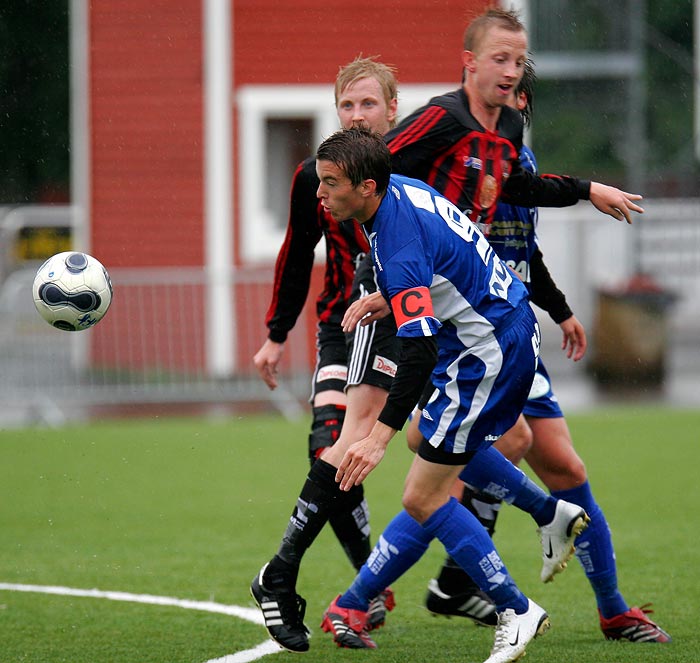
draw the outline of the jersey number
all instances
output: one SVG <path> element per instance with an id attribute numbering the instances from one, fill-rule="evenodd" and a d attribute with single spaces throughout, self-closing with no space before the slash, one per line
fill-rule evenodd
<path id="1" fill-rule="evenodd" d="M 511 273 L 506 266 L 495 254 L 487 239 L 479 230 L 476 225 L 455 206 L 443 197 L 435 197 L 436 210 L 452 230 L 466 241 L 475 244 L 476 251 L 485 265 L 492 263 L 492 271 L 489 285 L 491 294 L 507 300 L 508 289 L 512 282 Z"/>
<path id="2" fill-rule="evenodd" d="M 527 261 L 523 260 L 516 263 L 514 260 L 508 260 L 506 263 L 518 276 L 523 282 L 528 283 L 530 282 L 529 265 Z"/>

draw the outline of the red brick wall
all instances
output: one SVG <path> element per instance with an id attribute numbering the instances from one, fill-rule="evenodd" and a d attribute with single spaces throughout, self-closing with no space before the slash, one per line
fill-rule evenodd
<path id="1" fill-rule="evenodd" d="M 90 14 L 91 159 L 92 173 L 92 249 L 105 265 L 115 266 L 203 265 L 202 42 L 202 0 L 92 0 Z"/>
<path id="2" fill-rule="evenodd" d="M 108 268 L 152 266 L 202 266 L 204 261 L 203 136 L 203 0 L 92 0 L 90 4 L 90 66 L 91 249 Z M 400 83 L 459 81 L 462 32 L 469 18 L 486 5 L 485 0 L 361 0 L 354 1 L 319 0 L 233 0 L 233 84 L 332 83 L 339 67 L 360 54 L 377 55 L 398 69 Z M 119 341 L 136 347 L 143 334 L 138 321 L 143 313 L 167 322 L 167 298 L 141 311 L 132 296 L 120 302 L 117 288 L 111 317 L 120 320 Z M 192 335 L 202 337 L 204 297 L 192 297 L 193 309 L 186 316 Z M 181 351 L 179 367 L 185 370 L 203 364 L 202 350 L 195 342 Z M 146 346 L 132 358 L 134 366 L 151 366 Z M 240 349 L 239 363 L 246 366 L 255 347 Z M 315 328 L 314 305 L 305 307 L 309 326 Z M 319 292 L 320 273 L 316 269 L 311 293 Z M 158 329 L 148 343 L 155 344 L 165 336 Z M 109 362 L 108 344 L 96 353 Z M 239 306 L 245 306 L 246 297 L 238 292 Z M 265 336 L 261 318 L 260 344 Z M 245 317 L 239 310 L 234 314 L 239 321 Z M 237 143 L 234 115 L 234 150 Z M 234 162 L 234 178 L 240 168 Z M 235 209 L 237 196 L 233 182 Z"/>
<path id="3" fill-rule="evenodd" d="M 237 85 L 248 83 L 327 83 L 334 80 L 339 66 L 352 60 L 359 54 L 381 56 L 382 60 L 397 67 L 400 81 L 407 83 L 458 81 L 461 73 L 460 58 L 463 31 L 468 21 L 488 4 L 485 0 L 348 0 L 297 0 L 290 2 L 275 0 L 236 0 L 234 10 L 235 42 L 235 80 Z"/>

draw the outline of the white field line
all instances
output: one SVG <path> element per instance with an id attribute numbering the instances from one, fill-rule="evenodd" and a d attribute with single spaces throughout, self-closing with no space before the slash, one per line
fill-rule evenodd
<path id="1" fill-rule="evenodd" d="M 79 589 L 60 586 L 50 586 L 4 583 L 0 583 L 0 591 L 11 591 L 37 593 L 90 598 L 99 598 L 117 601 L 138 603 L 165 606 L 223 614 L 235 617 L 261 625 L 265 622 L 259 610 L 232 605 L 227 605 L 209 601 L 198 601 L 161 596 L 113 591 L 104 591 L 96 589 Z M 269 654 L 277 653 L 284 651 L 270 639 L 251 649 L 208 661 L 205 663 L 249 663 Z"/>

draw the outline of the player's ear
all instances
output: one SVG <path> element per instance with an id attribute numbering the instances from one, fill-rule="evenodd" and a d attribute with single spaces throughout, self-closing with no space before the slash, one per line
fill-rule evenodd
<path id="1" fill-rule="evenodd" d="M 390 123 L 394 121 L 397 117 L 398 113 L 398 102 L 397 98 L 393 98 L 389 104 L 388 108 L 387 119 Z"/>
<path id="2" fill-rule="evenodd" d="M 363 196 L 368 197 L 375 194 L 377 187 L 376 181 L 372 179 L 364 179 L 361 185 L 361 191 Z"/>
<path id="3" fill-rule="evenodd" d="M 476 57 L 474 51 L 464 50 L 462 53 L 462 62 L 463 68 L 469 72 L 473 73 L 475 69 L 475 61 Z"/>

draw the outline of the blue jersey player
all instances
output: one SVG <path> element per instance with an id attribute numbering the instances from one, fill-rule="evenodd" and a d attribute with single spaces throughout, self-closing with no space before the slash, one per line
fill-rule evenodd
<path id="1" fill-rule="evenodd" d="M 369 235 L 378 285 L 396 320 L 401 351 L 400 359 L 387 401 L 369 435 L 349 445 L 332 447 L 326 461 L 337 466 L 336 479 L 344 490 L 361 483 L 382 458 L 389 441 L 404 424 L 431 374 L 435 390 L 421 421 L 422 442 L 406 480 L 403 502 L 405 510 L 392 521 L 353 584 L 362 583 L 363 572 L 377 578 L 390 558 L 401 556 L 401 568 L 391 568 L 396 578 L 420 556 L 433 538 L 438 538 L 449 553 L 495 603 L 499 617 L 494 646 L 487 663 L 505 663 L 522 655 L 528 643 L 550 625 L 546 611 L 521 593 L 479 521 L 449 493 L 455 480 L 470 468 L 475 478 L 501 478 L 515 473 L 514 483 L 528 487 L 518 506 L 525 507 L 542 526 L 549 522 L 553 555 L 568 554 L 574 536 L 587 526 L 585 510 L 547 496 L 491 447 L 516 421 L 531 387 L 539 351 L 539 330 L 523 284 L 495 253 L 477 227 L 451 203 L 421 181 L 391 174 L 391 155 L 382 137 L 359 127 L 334 133 L 317 150 L 318 194 L 322 204 L 336 220 L 354 218 Z M 363 628 L 367 605 L 355 605 L 352 588 L 329 605 L 322 624 L 340 646 L 376 647 Z"/>
<path id="2" fill-rule="evenodd" d="M 610 531 L 604 515 L 591 491 L 584 462 L 575 451 L 567 424 L 551 385 L 549 376 L 540 356 L 532 389 L 518 422 L 495 446 L 516 464 L 523 457 L 554 496 L 583 507 L 591 519 L 589 526 L 576 540 L 576 553 L 595 594 L 602 632 L 608 640 L 626 639 L 633 642 L 669 642 L 671 637 L 648 617 L 649 607 L 629 607 L 618 588 L 616 561 Z M 569 307 L 564 296 L 555 285 L 544 264 L 536 234 L 538 209 L 499 203 L 488 231 L 489 243 L 503 261 L 517 273 L 528 289 L 531 301 L 547 312 L 562 329 L 562 346 L 570 359 L 581 360 L 586 350 L 585 330 Z M 478 623 L 493 622 L 495 607 L 454 561 L 448 557 L 437 578 L 430 580 L 426 601 L 427 608 L 436 613 L 469 617 Z M 493 535 L 501 501 L 498 497 L 466 486 L 462 501 Z M 535 77 L 532 65 L 528 62 L 521 82 L 514 91 L 510 104 L 521 112 L 526 123 L 530 121 Z M 527 146 L 523 146 L 520 155 L 522 166 L 533 173 L 538 172 L 535 156 Z"/>

